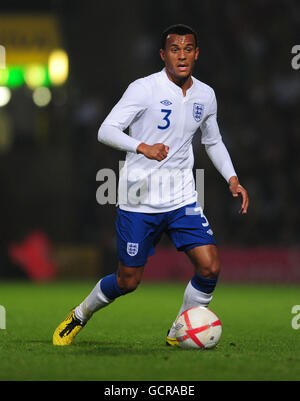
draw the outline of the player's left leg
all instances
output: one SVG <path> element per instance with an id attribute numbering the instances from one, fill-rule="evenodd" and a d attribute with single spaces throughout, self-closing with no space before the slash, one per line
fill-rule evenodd
<path id="1" fill-rule="evenodd" d="M 214 290 L 215 289 L 220 271 L 220 264 L 217 249 L 215 245 L 209 244 L 210 245 L 197 246 L 189 250 L 187 254 L 194 266 L 195 270 L 194 275 L 188 284 L 185 292 L 186 294 L 183 301 L 183 308 L 187 309 L 187 308 L 200 305 L 201 306 L 208 306 L 212 299 Z"/>
<path id="2" fill-rule="evenodd" d="M 187 254 L 196 269 L 193 277 L 189 282 L 185 290 L 182 305 L 177 316 L 179 316 L 183 311 L 192 307 L 199 306 L 207 307 L 212 299 L 214 290 L 216 286 L 218 277 L 220 270 L 220 264 L 217 249 L 215 245 L 209 244 L 210 245 L 197 246 L 187 251 Z M 166 341 L 168 345 L 172 345 L 173 346 L 178 344 L 175 337 L 175 326 L 176 318 L 171 328 L 168 333 Z"/>
<path id="3" fill-rule="evenodd" d="M 194 306 L 193 303 L 197 303 L 201 306 L 208 306 L 208 305 L 212 299 L 214 289 L 215 289 L 220 271 L 220 262 L 216 245 L 208 244 L 209 245 L 197 246 L 188 250 L 187 254 L 195 269 L 194 275 L 190 281 L 186 290 L 187 294 L 185 301 L 187 302 L 185 306 L 192 305 L 188 307 Z"/>
<path id="4" fill-rule="evenodd" d="M 185 310 L 194 306 L 207 306 L 211 300 L 213 292 L 217 282 L 220 266 L 216 244 L 212 229 L 199 204 L 195 203 L 171 212 L 169 216 L 168 234 L 173 241 L 177 249 L 186 253 L 194 266 L 195 271 L 185 290 L 182 305 L 179 311 L 179 314 Z M 175 330 L 175 324 L 173 323 L 172 327 L 169 331 L 167 338 L 168 345 L 176 345 Z"/>

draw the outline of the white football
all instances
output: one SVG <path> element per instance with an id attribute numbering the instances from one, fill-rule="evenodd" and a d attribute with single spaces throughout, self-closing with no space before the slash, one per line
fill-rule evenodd
<path id="1" fill-rule="evenodd" d="M 222 330 L 221 321 L 215 313 L 206 307 L 199 306 L 193 307 L 186 310 L 176 319 L 175 327 L 176 331 L 176 338 L 182 348 L 189 349 L 207 349 L 215 347 L 221 338 Z"/>

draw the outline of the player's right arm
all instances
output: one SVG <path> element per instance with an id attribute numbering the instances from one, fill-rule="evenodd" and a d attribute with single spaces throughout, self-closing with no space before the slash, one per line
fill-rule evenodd
<path id="1" fill-rule="evenodd" d="M 148 145 L 144 143 L 141 143 L 137 148 L 137 153 L 141 153 L 142 154 L 149 159 L 160 161 L 164 160 L 167 156 L 168 155 L 169 147 L 165 145 L 162 143 L 157 143 L 153 145 Z"/>
<path id="2" fill-rule="evenodd" d="M 122 151 L 142 154 L 149 159 L 160 161 L 167 157 L 169 148 L 160 142 L 153 145 L 149 145 L 143 142 L 141 132 L 141 138 L 134 138 L 126 134 L 124 131 L 138 115 L 147 109 L 151 95 L 149 88 L 139 80 L 138 80 L 129 85 L 129 86 L 118 103 L 113 108 L 102 124 L 98 132 L 98 140 L 102 143 L 106 145 Z"/>

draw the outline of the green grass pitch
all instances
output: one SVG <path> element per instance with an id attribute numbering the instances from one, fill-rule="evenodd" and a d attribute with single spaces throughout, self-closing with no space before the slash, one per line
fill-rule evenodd
<path id="1" fill-rule="evenodd" d="M 300 377 L 300 330 L 292 328 L 292 307 L 300 303 L 299 286 L 273 285 L 238 285 L 219 283 L 210 308 L 216 312 L 222 321 L 223 331 L 220 343 L 212 350 L 187 350 L 165 347 L 165 335 L 180 306 L 185 284 L 143 284 L 134 292 L 118 299 L 108 307 L 96 313 L 77 337 L 73 345 L 68 347 L 52 346 L 52 335 L 55 328 L 66 315 L 70 308 L 78 304 L 90 291 L 95 283 L 60 282 L 45 284 L 2 282 L 0 286 L 0 304 L 6 309 L 6 330 L 0 329 L 0 381 L 49 381 L 87 380 L 112 381 L 208 381 L 213 380 L 298 381 Z"/>

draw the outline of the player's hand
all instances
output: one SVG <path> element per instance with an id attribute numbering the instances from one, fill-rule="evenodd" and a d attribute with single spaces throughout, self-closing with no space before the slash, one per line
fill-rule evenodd
<path id="1" fill-rule="evenodd" d="M 240 214 L 246 214 L 248 209 L 249 203 L 248 193 L 247 192 L 245 188 L 241 186 L 237 178 L 237 177 L 234 176 L 230 178 L 229 183 L 229 188 L 234 198 L 235 197 L 240 197 L 241 199 L 241 204 L 242 202 L 241 208 L 239 211 Z"/>
<path id="2" fill-rule="evenodd" d="M 167 156 L 169 151 L 169 147 L 161 143 L 157 143 L 153 145 L 148 145 L 144 143 L 141 143 L 137 148 L 137 153 L 141 153 L 142 154 L 149 159 L 160 161 L 164 160 Z"/>

